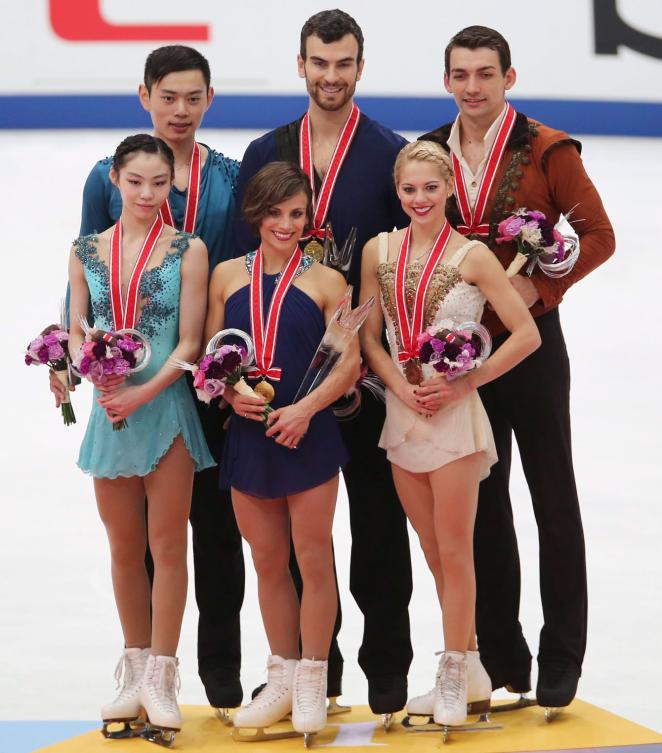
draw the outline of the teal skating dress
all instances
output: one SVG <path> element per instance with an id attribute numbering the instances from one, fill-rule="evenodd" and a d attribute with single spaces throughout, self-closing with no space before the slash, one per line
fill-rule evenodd
<path id="1" fill-rule="evenodd" d="M 216 465 L 207 447 L 193 400 L 184 378 L 180 378 L 127 418 L 127 428 L 116 431 L 95 399 L 78 459 L 79 468 L 95 477 L 106 478 L 145 476 L 154 470 L 180 433 L 198 471 Z M 179 327 L 180 268 L 182 256 L 189 247 L 191 236 L 180 231 L 173 239 L 170 251 L 159 266 L 145 270 L 140 283 L 139 295 L 144 304 L 136 328 L 148 338 L 152 349 L 151 361 L 144 370 L 128 378 L 128 383 L 139 384 L 149 381 L 161 368 L 178 343 Z M 107 264 L 98 256 L 96 235 L 79 237 L 74 243 L 76 256 L 82 263 L 91 298 L 93 320 L 100 329 L 111 330 L 113 326 L 109 289 L 109 272 Z M 95 388 L 95 398 L 100 394 Z"/>

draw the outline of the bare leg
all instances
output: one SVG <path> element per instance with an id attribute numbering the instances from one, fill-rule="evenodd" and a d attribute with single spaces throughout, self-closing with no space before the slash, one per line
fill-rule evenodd
<path id="1" fill-rule="evenodd" d="M 434 500 L 429 475 L 425 473 L 413 473 L 393 464 L 392 472 L 396 489 L 406 515 L 416 532 L 428 566 L 434 578 L 440 606 L 443 605 L 444 582 L 434 523 Z"/>
<path id="2" fill-rule="evenodd" d="M 444 581 L 443 614 L 445 649 L 450 650 L 465 651 L 472 646 L 475 620 L 475 579 L 473 553 L 473 532 L 476 510 L 481 458 L 478 452 L 445 465 L 429 474 L 435 502 L 434 509 L 434 523 Z"/>
<path id="3" fill-rule="evenodd" d="M 144 561 L 146 548 L 145 491 L 142 477 L 123 478 L 94 478 L 94 487 L 100 517 L 105 526 L 110 544 L 112 581 L 126 648 L 142 648 L 151 646 L 150 586 Z"/>
<path id="4" fill-rule="evenodd" d="M 286 499 L 261 499 L 241 492 L 232 488 L 233 505 L 239 530 L 250 546 L 258 580 L 258 598 L 271 653 L 286 659 L 299 659 L 299 601 L 289 569 L 290 543 L 290 521 Z"/>
<path id="5" fill-rule="evenodd" d="M 326 482 L 302 493 L 289 496 L 288 501 L 292 524 L 292 537 L 303 582 L 300 623 L 302 642 L 302 657 L 311 659 L 327 660 L 337 611 L 337 597 L 333 563 L 332 540 L 332 528 L 338 488 L 338 475 Z"/>
<path id="6" fill-rule="evenodd" d="M 192 489 L 194 465 L 180 434 L 153 472 L 144 478 L 145 488 L 148 500 L 149 543 L 154 563 L 154 579 L 152 591 L 152 653 L 156 655 L 175 656 L 178 644 L 186 598 L 188 578 L 186 557 L 187 547 L 187 531 Z"/>

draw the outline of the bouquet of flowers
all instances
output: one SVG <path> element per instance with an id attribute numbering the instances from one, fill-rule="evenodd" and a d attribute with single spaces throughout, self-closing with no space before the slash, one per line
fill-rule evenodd
<path id="1" fill-rule="evenodd" d="M 254 390 L 243 380 L 242 371 L 252 364 L 254 356 L 253 344 L 248 334 L 238 329 L 227 329 L 219 332 L 208 342 L 205 355 L 195 364 L 177 359 L 171 358 L 170 363 L 177 368 L 189 371 L 193 374 L 193 383 L 198 399 L 208 404 L 215 398 L 223 395 L 228 384 L 241 394 L 255 397 L 260 395 L 259 390 Z M 245 345 L 223 344 L 223 340 L 229 337 L 242 339 Z M 267 425 L 267 419 L 273 408 L 267 403 L 262 414 L 262 421 Z"/>
<path id="2" fill-rule="evenodd" d="M 441 322 L 435 327 L 430 327 L 418 337 L 420 363 L 430 366 L 433 371 L 427 376 L 442 374 L 450 381 L 480 366 L 489 355 L 491 348 L 491 336 L 485 327 L 475 322 L 466 322 L 456 326 L 450 319 Z"/>
<path id="3" fill-rule="evenodd" d="M 60 325 L 53 324 L 47 327 L 34 339 L 29 343 L 25 355 L 25 365 L 33 365 L 48 364 L 66 390 L 61 402 L 61 408 L 64 424 L 69 425 L 76 423 L 74 411 L 69 398 L 69 389 L 70 385 L 69 368 L 70 360 L 67 347 L 68 339 L 68 332 Z"/>
<path id="4" fill-rule="evenodd" d="M 85 320 L 80 320 L 85 334 L 85 339 L 73 363 L 73 368 L 76 373 L 92 382 L 96 386 L 105 385 L 110 376 L 127 376 L 140 371 L 146 367 L 151 356 L 151 349 L 145 337 L 138 330 L 128 329 L 110 332 L 89 326 Z M 113 430 L 118 431 L 127 427 L 126 418 L 120 421 L 113 423 Z"/>
<path id="5" fill-rule="evenodd" d="M 348 285 L 343 297 L 330 321 L 311 363 L 295 396 L 293 403 L 304 397 L 319 385 L 332 371 L 343 353 L 366 319 L 374 302 L 373 297 L 355 309 L 351 309 L 352 291 L 352 286 Z"/>
<path id="6" fill-rule="evenodd" d="M 579 247 L 576 237 L 564 235 L 550 222 L 542 212 L 521 208 L 498 224 L 497 243 L 516 242 L 517 254 L 506 271 L 507 277 L 513 277 L 525 264 L 529 264 L 527 272 L 530 276 L 536 263 L 544 273 L 551 277 L 561 277 L 568 273 L 574 265 L 579 255 Z"/>

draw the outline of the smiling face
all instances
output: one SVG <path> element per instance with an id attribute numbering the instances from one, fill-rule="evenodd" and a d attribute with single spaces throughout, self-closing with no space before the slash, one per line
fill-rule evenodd
<path id="1" fill-rule="evenodd" d="M 154 128 L 155 135 L 170 143 L 177 143 L 193 138 L 202 121 L 204 115 L 212 101 L 214 92 L 212 87 L 207 90 L 206 82 L 201 71 L 197 69 L 169 73 L 153 85 L 149 91 L 144 84 L 140 86 L 139 95 L 143 108 L 150 113 Z"/>
<path id="2" fill-rule="evenodd" d="M 113 168 L 110 173 L 111 180 L 119 188 L 123 204 L 123 212 L 128 212 L 140 220 L 154 218 L 167 198 L 172 184 L 172 178 L 171 167 L 161 155 L 142 152 L 136 152 L 129 155 L 118 172 Z"/>
<path id="3" fill-rule="evenodd" d="M 265 215 L 260 222 L 259 231 L 262 245 L 267 246 L 276 251 L 280 252 L 293 249 L 306 230 L 307 220 L 308 196 L 302 191 L 280 203 L 269 207 Z"/>
<path id="4" fill-rule="evenodd" d="M 406 159 L 399 170 L 396 188 L 403 209 L 415 224 L 437 226 L 441 224 L 445 215 L 445 209 L 447 198 L 451 195 L 453 187 L 452 179 L 447 179 L 438 165 L 433 162 L 413 159 Z"/>
<path id="5" fill-rule="evenodd" d="M 444 76 L 445 89 L 452 94 L 462 116 L 488 125 L 492 123 L 504 108 L 506 93 L 516 82 L 516 72 L 511 66 L 504 73 L 501 68 L 498 52 L 486 47 L 471 49 L 460 47 L 453 47 L 450 53 L 449 70 Z"/>
<path id="6" fill-rule="evenodd" d="M 342 109 L 353 97 L 357 81 L 360 80 L 364 61 L 357 62 L 358 52 L 358 43 L 353 34 L 346 34 L 340 40 L 326 44 L 316 35 L 309 36 L 306 41 L 306 60 L 298 55 L 298 68 L 300 77 L 305 78 L 307 90 L 311 98 L 320 109 L 328 111 L 336 111 Z"/>

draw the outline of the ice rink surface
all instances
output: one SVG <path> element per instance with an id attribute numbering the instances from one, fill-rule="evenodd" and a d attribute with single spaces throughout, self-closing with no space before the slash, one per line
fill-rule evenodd
<path id="1" fill-rule="evenodd" d="M 123 646 L 112 596 L 106 538 L 94 504 L 91 481 L 74 466 L 89 410 L 91 387 L 85 383 L 72 396 L 79 423 L 66 429 L 48 391 L 46 369 L 25 368 L 21 353 L 30 339 L 57 317 L 59 299 L 65 289 L 68 249 L 78 230 L 82 185 L 95 160 L 112 153 L 125 131 L 0 131 L 2 235 L 1 320 L 6 335 L 5 365 L 2 369 L 2 515 L 0 568 L 0 719 L 97 719 L 100 705 L 114 696 L 113 668 Z M 603 198 L 617 235 L 617 255 L 570 291 L 560 309 L 572 365 L 573 445 L 587 544 L 589 587 L 589 639 L 579 697 L 662 733 L 662 518 L 659 374 L 662 367 L 659 342 L 662 257 L 660 246 L 662 139 L 583 138 L 585 163 Z M 441 643 L 440 617 L 432 582 L 416 541 L 412 536 L 415 588 L 411 612 L 415 656 L 409 677 L 410 695 L 430 688 Z M 350 541 L 346 495 L 341 493 L 334 530 L 339 582 L 343 599 L 343 627 L 339 641 L 345 657 L 344 699 L 356 703 L 367 702 L 367 684 L 356 662 L 363 621 L 348 591 Z M 541 622 L 538 586 L 536 530 L 527 489 L 519 466 L 515 464 L 511 488 L 523 566 L 522 623 L 534 656 Z M 247 588 L 242 620 L 244 693 L 263 681 L 267 647 L 257 605 L 255 581 L 247 555 Z M 195 661 L 196 610 L 191 582 L 180 648 L 182 684 L 180 703 L 206 704 Z M 238 159 L 254 132 L 204 130 L 200 140 Z"/>

